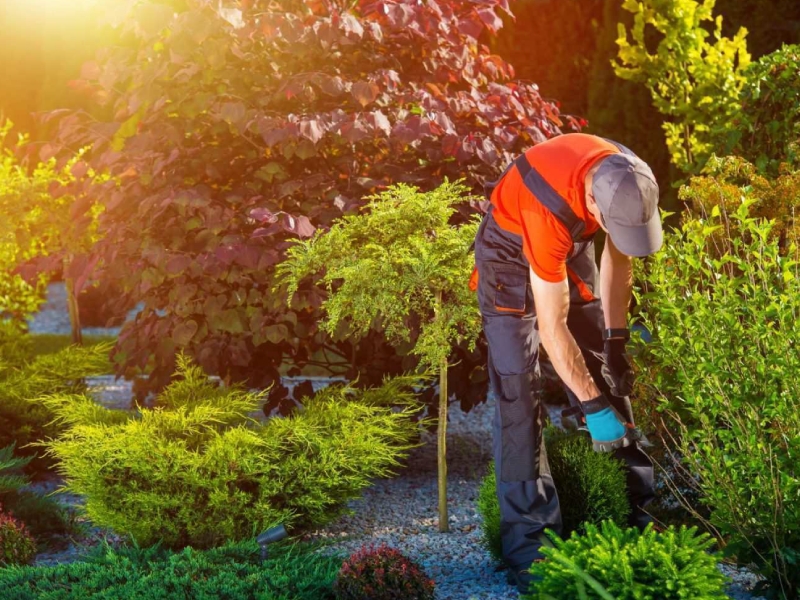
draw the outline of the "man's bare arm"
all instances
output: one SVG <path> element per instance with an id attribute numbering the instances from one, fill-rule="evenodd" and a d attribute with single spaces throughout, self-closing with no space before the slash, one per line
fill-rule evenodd
<path id="1" fill-rule="evenodd" d="M 600 293 L 603 309 L 606 328 L 612 328 L 616 329 L 627 328 L 628 314 L 631 299 L 632 287 L 632 264 L 631 257 L 621 253 L 612 243 L 611 238 L 607 235 L 601 259 L 600 284 Z"/>
<path id="2" fill-rule="evenodd" d="M 541 340 L 555 370 L 564 383 L 573 391 L 581 402 L 598 397 L 600 393 L 587 367 L 578 345 L 567 326 L 567 317 L 570 303 L 568 283 L 566 279 L 562 282 L 554 283 L 543 280 L 531 268 L 530 275 Z"/>

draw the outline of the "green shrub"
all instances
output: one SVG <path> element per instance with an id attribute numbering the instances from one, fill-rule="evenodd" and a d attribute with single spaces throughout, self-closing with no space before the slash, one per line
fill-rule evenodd
<path id="1" fill-rule="evenodd" d="M 96 600 L 173 600 L 179 598 L 190 598 L 194 600 L 329 600 L 333 598 L 331 588 L 342 559 L 341 555 L 325 555 L 315 551 L 316 544 L 271 544 L 268 560 L 262 563 L 258 546 L 253 540 L 206 551 L 198 551 L 188 548 L 178 553 L 167 552 L 159 548 L 111 550 L 107 548 L 84 561 L 50 567 L 25 567 L 13 569 L 0 569 L 0 587 L 4 597 L 19 600 L 83 600 L 89 598 Z"/>
<path id="2" fill-rule="evenodd" d="M 749 213 L 752 217 L 773 219 L 777 222 L 770 231 L 770 237 L 778 240 L 781 253 L 785 254 L 790 244 L 800 240 L 800 222 L 795 217 L 800 205 L 800 170 L 784 169 L 780 176 L 772 177 L 760 173 L 755 166 L 741 157 L 733 156 L 719 159 L 714 157 L 707 164 L 702 176 L 692 178 L 689 185 L 681 188 L 679 195 L 682 200 L 690 204 L 693 213 L 700 218 L 709 216 L 715 209 L 725 213 L 733 213 L 740 207 L 744 197 L 750 204 Z M 748 235 L 737 229 L 738 221 L 727 220 L 724 227 L 711 232 L 716 256 L 722 255 L 728 249 L 731 239 Z"/>
<path id="3" fill-rule="evenodd" d="M 588 524 L 601 522 L 608 519 L 620 525 L 626 524 L 630 509 L 626 488 L 626 476 L 623 464 L 609 454 L 593 452 L 590 441 L 582 434 L 565 434 L 549 427 L 545 434 L 548 460 L 560 501 L 564 536 L 574 531 L 582 532 Z M 495 465 L 492 461 L 488 474 L 481 483 L 478 499 L 478 511 L 482 519 L 483 545 L 497 561 L 502 560 L 502 549 L 500 537 L 500 514 L 496 491 Z"/>
<path id="4" fill-rule="evenodd" d="M 36 543 L 23 524 L 12 516 L 4 512 L 3 507 L 0 505 L 0 567 L 11 565 L 22 565 L 30 563 L 36 554 Z"/>
<path id="5" fill-rule="evenodd" d="M 531 571 L 542 579 L 536 586 L 536 594 L 528 598 L 573 600 L 580 598 L 599 598 L 615 600 L 709 600 L 725 598 L 724 589 L 725 578 L 716 567 L 716 558 L 707 552 L 714 542 L 708 534 L 696 534 L 696 528 L 669 529 L 659 534 L 650 525 L 641 533 L 633 527 L 624 530 L 611 522 L 605 522 L 599 527 L 589 524 L 584 535 L 574 534 L 565 541 L 550 532 L 555 547 L 546 547 L 541 551 L 548 559 L 533 564 Z"/>
<path id="6" fill-rule="evenodd" d="M 0 319 L 0 377 L 10 369 L 20 367 L 33 359 L 33 354 L 32 341 L 30 336 L 26 334 L 25 329 L 19 322 L 8 319 Z"/>
<path id="7" fill-rule="evenodd" d="M 800 45 L 785 45 L 779 50 L 763 57 L 745 71 L 746 81 L 740 97 L 742 109 L 732 128 L 729 123 L 720 134 L 727 137 L 727 145 L 725 149 L 728 154 L 739 154 L 755 164 L 759 170 L 774 176 L 779 173 L 781 162 L 796 167 L 800 165 Z"/>
<path id="8" fill-rule="evenodd" d="M 0 447 L 15 443 L 17 452 L 25 456 L 33 456 L 37 449 L 30 444 L 59 433 L 63 427 L 53 421 L 55 414 L 39 399 L 42 395 L 59 393 L 80 394 L 86 391 L 84 378 L 109 372 L 108 354 L 111 348 L 107 343 L 89 347 L 70 347 L 55 354 L 38 357 L 32 361 L 16 368 L 0 371 Z M 47 465 L 47 461 L 36 458 L 31 467 L 40 468 Z"/>
<path id="9" fill-rule="evenodd" d="M 0 503 L 10 515 L 22 521 L 33 536 L 39 541 L 48 541 L 56 536 L 65 534 L 72 531 L 72 524 L 67 512 L 53 499 L 20 489 L 29 484 L 29 478 L 20 471 L 30 463 L 32 457 L 18 457 L 13 454 L 14 444 L 0 450 Z"/>
<path id="10" fill-rule="evenodd" d="M 296 529 L 325 525 L 347 510 L 346 502 L 354 498 L 377 477 L 388 476 L 418 436 L 418 424 L 412 419 L 421 408 L 410 389 L 420 383 L 420 377 L 400 377 L 387 381 L 382 388 L 360 390 L 347 386 L 330 387 L 305 400 L 303 409 L 285 418 L 273 418 L 262 424 L 249 417 L 263 402 L 266 392 L 252 393 L 237 387 L 218 387 L 184 357 L 180 357 L 177 379 L 157 399 L 158 409 L 143 409 L 139 415 L 108 410 L 74 396 L 54 396 L 44 402 L 69 429 L 58 439 L 47 441 L 48 453 L 58 460 L 66 489 L 86 497 L 85 509 L 91 520 L 146 545 L 161 540 L 167 547 L 210 547 L 228 540 L 244 539 L 279 522 Z"/>
<path id="11" fill-rule="evenodd" d="M 481 519 L 481 544 L 497 562 L 503 561 L 500 525 L 501 519 L 498 499 L 496 493 L 496 481 L 495 464 L 492 460 L 486 475 L 481 481 L 477 501 L 477 509 Z"/>
<path id="12" fill-rule="evenodd" d="M 800 281 L 798 245 L 792 243 L 783 249 L 771 223 L 750 216 L 754 190 L 751 185 L 738 188 L 739 207 L 715 207 L 706 218 L 687 219 L 680 230 L 668 235 L 662 251 L 650 259 L 643 277 L 646 287 L 640 301 L 645 322 L 653 337 L 640 357 L 643 372 L 650 374 L 653 393 L 660 402 L 672 443 L 682 456 L 710 512 L 710 524 L 729 542 L 726 551 L 745 563 L 754 563 L 785 598 L 794 598 L 800 589 L 800 474 L 797 457 L 800 453 L 800 358 L 796 347 L 800 332 Z"/>
<path id="13" fill-rule="evenodd" d="M 73 514 L 51 497 L 24 490 L 1 495 L 0 501 L 7 512 L 22 522 L 41 547 L 53 547 L 64 543 L 63 537 L 79 531 L 79 526 L 73 518 Z"/>
<path id="14" fill-rule="evenodd" d="M 363 548 L 352 554 L 343 564 L 334 583 L 334 593 L 337 600 L 434 600 L 434 582 L 426 576 L 422 569 L 414 562 L 395 549 L 389 547 L 384 544 L 377 548 Z"/>
<path id="15" fill-rule="evenodd" d="M 746 81 L 744 71 L 750 62 L 746 41 L 747 29 L 741 28 L 732 39 L 722 35 L 722 16 L 713 16 L 715 0 L 623 0 L 622 7 L 634 15 L 631 28 L 619 24 L 618 55 L 614 65 L 615 73 L 621 78 L 644 84 L 650 91 L 654 107 L 666 118 L 662 125 L 672 163 L 685 174 L 698 172 L 715 149 L 717 128 L 727 126 L 741 111 L 739 95 Z M 648 33 L 653 31 L 658 33 L 652 40 Z"/>
<path id="16" fill-rule="evenodd" d="M 10 492 L 14 492 L 28 484 L 29 480 L 27 477 L 19 472 L 32 460 L 28 457 L 18 457 L 14 456 L 14 443 L 1 449 L 0 450 L 0 498 Z"/>

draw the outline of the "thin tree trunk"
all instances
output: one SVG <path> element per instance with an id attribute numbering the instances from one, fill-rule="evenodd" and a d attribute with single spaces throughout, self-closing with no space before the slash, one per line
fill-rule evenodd
<path id="1" fill-rule="evenodd" d="M 447 359 L 445 358 L 440 366 L 439 401 L 438 442 L 438 481 L 439 527 L 439 532 L 449 532 L 449 525 L 447 501 L 447 474 L 446 451 L 446 437 L 448 406 L 447 373 Z"/>
<path id="2" fill-rule="evenodd" d="M 66 287 L 68 308 L 71 326 L 72 344 L 83 345 L 78 302 L 77 296 L 75 292 L 74 280 L 66 275 L 69 262 L 65 259 L 64 268 L 64 278 Z"/>

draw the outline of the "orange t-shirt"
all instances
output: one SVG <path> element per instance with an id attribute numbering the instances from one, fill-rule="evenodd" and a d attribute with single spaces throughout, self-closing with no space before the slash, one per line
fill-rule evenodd
<path id="1" fill-rule="evenodd" d="M 551 282 L 559 282 L 567 278 L 566 264 L 574 243 L 568 229 L 545 206 L 540 203 L 524 184 L 518 169 L 514 166 L 502 179 L 492 194 L 493 216 L 500 227 L 523 237 L 523 251 L 534 272 L 542 279 Z M 567 201 L 577 217 L 585 222 L 584 240 L 590 238 L 601 228 L 585 206 L 585 176 L 590 167 L 599 159 L 620 152 L 616 146 L 597 136 L 586 134 L 575 133 L 557 136 L 534 146 L 525 152 L 528 161 L 554 189 L 562 197 Z"/>

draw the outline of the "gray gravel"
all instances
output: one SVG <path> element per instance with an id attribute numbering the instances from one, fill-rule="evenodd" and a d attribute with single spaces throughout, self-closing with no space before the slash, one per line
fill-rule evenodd
<path id="1" fill-rule="evenodd" d="M 436 583 L 436 600 L 509 600 L 518 598 L 517 590 L 506 584 L 504 572 L 498 572 L 496 563 L 481 546 L 480 520 L 476 508 L 479 485 L 491 458 L 491 436 L 494 401 L 490 396 L 489 401 L 476 407 L 468 414 L 461 411 L 457 403 L 452 403 L 449 412 L 448 435 L 448 498 L 450 533 L 438 532 L 436 444 L 436 432 L 422 432 L 424 445 L 412 450 L 405 465 L 394 478 L 375 479 L 360 499 L 350 502 L 348 506 L 354 512 L 329 526 L 310 533 L 308 539 L 342 539 L 334 545 L 336 549 L 352 552 L 366 544 L 388 543 L 419 563 Z M 31 331 L 37 333 L 70 333 L 63 284 L 50 284 L 47 304 L 30 322 Z M 106 540 L 114 545 L 120 541 L 114 534 L 87 523 L 87 535 L 79 540 L 73 540 L 66 550 L 37 556 L 36 565 L 55 564 L 77 560 L 85 549 Z M 112 408 L 131 408 L 131 384 L 126 381 L 115 381 L 113 377 L 98 377 L 89 382 L 99 403 Z M 727 591 L 730 597 L 739 600 L 760 600 L 749 593 L 758 580 L 748 569 L 720 564 L 720 569 L 734 581 Z M 56 476 L 35 485 L 42 492 L 52 491 L 61 483 Z M 63 494 L 55 497 L 74 510 L 82 504 L 79 497 Z M 117 335 L 118 329 L 83 328 L 86 335 Z M 560 422 L 558 407 L 548 407 L 552 421 Z M 313 387 L 318 389 L 329 382 L 318 378 Z M 292 387 L 294 379 L 286 378 L 283 384 Z"/>

